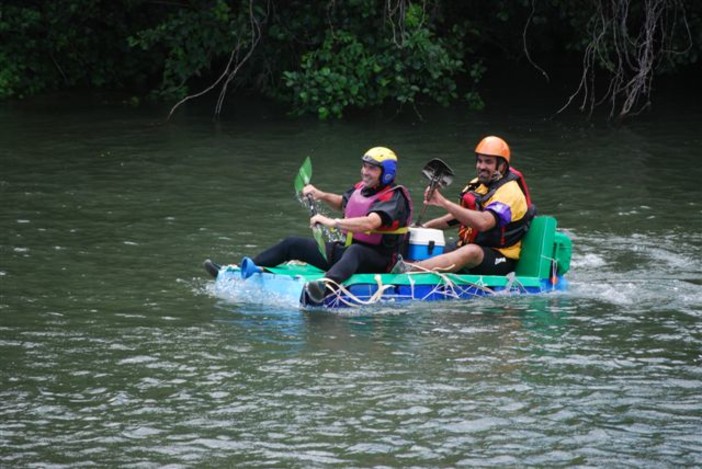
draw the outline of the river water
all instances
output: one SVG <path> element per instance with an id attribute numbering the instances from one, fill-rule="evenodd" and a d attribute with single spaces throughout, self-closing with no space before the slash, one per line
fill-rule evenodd
<path id="1" fill-rule="evenodd" d="M 447 109 L 416 118 L 353 118 L 341 123 L 288 119 L 264 108 L 242 108 L 215 125 L 206 112 L 187 111 L 163 126 L 164 109 L 131 109 L 101 102 L 59 99 L 0 106 L 0 465 L 7 467 L 125 466 L 134 467 L 442 467 L 471 466 L 692 467 L 702 465 L 702 194 L 700 110 L 683 103 L 618 127 L 588 124 L 577 118 L 544 119 L 542 109 L 501 107 L 478 115 Z M 473 174 L 472 147 L 490 132 L 506 137 L 513 147 L 514 165 L 525 173 L 540 213 L 553 215 L 573 240 L 574 250 L 567 293 L 372 308 L 341 314 L 303 312 L 288 306 L 232 302 L 212 295 L 212 283 L 200 266 L 204 258 L 235 263 L 289 234 L 309 234 L 306 213 L 293 197 L 293 179 L 305 156 L 313 158 L 313 183 L 336 192 L 358 179 L 361 153 L 373 145 L 388 145 L 400 154 L 400 178 L 418 198 L 424 183 L 420 169 L 430 158 L 441 157 L 459 173 L 453 191 Z"/>

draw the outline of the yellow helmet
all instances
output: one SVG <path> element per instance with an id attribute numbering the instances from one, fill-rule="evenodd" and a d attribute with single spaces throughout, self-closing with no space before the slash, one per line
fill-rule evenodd
<path id="1" fill-rule="evenodd" d="M 494 136 L 487 136 L 479 142 L 475 149 L 475 153 L 483 155 L 504 158 L 509 164 L 511 155 L 510 149 L 507 143 L 502 138 Z"/>
<path id="2" fill-rule="evenodd" d="M 387 147 L 374 147 L 365 152 L 361 160 L 366 163 L 378 166 L 382 169 L 381 178 L 381 184 L 386 185 L 392 183 L 395 178 L 397 170 L 397 163 L 398 159 L 395 153 Z"/>

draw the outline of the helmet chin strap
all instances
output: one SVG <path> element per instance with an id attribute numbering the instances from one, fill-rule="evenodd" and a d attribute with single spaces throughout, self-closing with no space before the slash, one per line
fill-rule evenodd
<path id="1" fill-rule="evenodd" d="M 499 180 L 504 176 L 500 170 L 496 168 L 495 172 L 491 175 L 490 182 L 495 182 Z M 504 165 L 504 169 L 509 172 L 509 168 L 507 163 L 505 161 Z M 498 164 L 498 168 L 500 166 L 499 162 Z M 503 158 L 498 158 L 501 159 Z"/>

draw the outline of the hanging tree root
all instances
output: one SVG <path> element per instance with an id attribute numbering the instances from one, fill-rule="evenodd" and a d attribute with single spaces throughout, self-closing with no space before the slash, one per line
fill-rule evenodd
<path id="1" fill-rule="evenodd" d="M 175 104 L 170 111 L 167 120 L 170 120 L 175 111 L 183 104 L 189 100 L 203 96 L 214 89 L 221 83 L 223 83 L 221 87 L 214 114 L 215 118 L 219 117 L 230 82 L 234 79 L 241 68 L 251 56 L 262 37 L 261 30 L 261 22 L 255 17 L 253 9 L 253 0 L 249 0 L 249 19 L 251 28 L 251 32 L 249 40 L 249 48 L 243 57 L 239 57 L 246 43 L 239 39 L 232 51 L 225 69 L 216 81 L 205 89 L 197 93 L 187 96 Z"/>
<path id="2" fill-rule="evenodd" d="M 653 78 L 656 71 L 675 55 L 684 54 L 692 47 L 692 39 L 684 7 L 684 0 L 646 0 L 640 3 L 629 0 L 597 0 L 595 4 L 596 9 L 588 25 L 589 41 L 583 54 L 581 78 L 578 87 L 556 113 L 560 113 L 570 106 L 577 96 L 583 96 L 579 109 L 591 117 L 595 108 L 608 100 L 610 107 L 610 118 L 622 119 L 630 115 L 636 115 L 651 106 L 650 98 Z M 596 87 L 601 80 L 597 73 L 602 73 L 608 82 L 604 92 L 598 92 Z M 680 38 L 688 44 L 685 50 L 675 50 Z"/>

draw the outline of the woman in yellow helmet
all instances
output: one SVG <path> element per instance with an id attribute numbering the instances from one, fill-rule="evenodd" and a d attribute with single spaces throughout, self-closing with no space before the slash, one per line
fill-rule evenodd
<path id="1" fill-rule="evenodd" d="M 343 242 L 326 242 L 326 259 L 322 255 L 315 240 L 302 237 L 289 237 L 252 258 L 243 258 L 241 266 L 242 276 L 249 276 L 265 267 L 273 267 L 290 260 L 300 260 L 326 271 L 324 279 L 309 283 L 306 287 L 307 294 L 312 303 L 320 304 L 335 284 L 339 284 L 355 273 L 385 273 L 394 265 L 405 242 L 412 215 L 412 203 L 408 191 L 402 186 L 395 184 L 397 172 L 397 155 L 387 147 L 372 147 L 362 157 L 361 180 L 342 194 L 325 192 L 310 184 L 303 188 L 302 194 L 324 202 L 333 209 L 341 212 L 343 217 L 333 218 L 318 214 L 311 217 L 310 226 L 322 225 L 339 230 L 347 237 Z M 215 276 L 219 267 L 205 264 L 205 268 Z"/>

